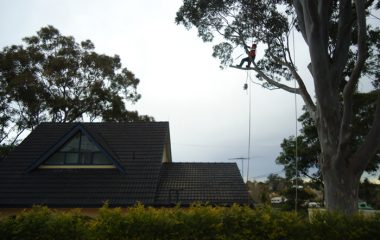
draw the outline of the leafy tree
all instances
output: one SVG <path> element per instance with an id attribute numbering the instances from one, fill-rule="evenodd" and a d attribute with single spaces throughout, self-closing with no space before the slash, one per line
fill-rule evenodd
<path id="1" fill-rule="evenodd" d="M 304 209 L 304 210 L 308 207 L 305 203 L 312 201 L 317 197 L 315 193 L 309 188 L 305 187 L 299 187 L 297 190 L 297 209 L 299 210 Z M 285 196 L 287 200 L 285 203 L 282 208 L 285 210 L 291 210 L 295 208 L 296 201 L 295 198 L 296 194 L 296 190 L 295 186 L 286 189 L 282 192 L 283 196 Z"/>
<path id="2" fill-rule="evenodd" d="M 380 185 L 378 184 L 371 183 L 366 177 L 362 183 L 361 182 L 359 193 L 359 197 L 360 199 L 365 201 L 371 206 L 375 209 L 380 209 Z"/>
<path id="3" fill-rule="evenodd" d="M 109 121 L 153 121 L 151 117 L 138 115 L 136 111 L 127 111 L 126 102 L 136 103 L 141 97 L 136 90 L 139 80 L 134 74 L 122 65 L 119 56 L 108 56 L 104 54 L 99 54 L 94 51 L 94 45 L 89 39 L 78 44 L 72 36 L 63 36 L 54 26 L 48 26 L 40 29 L 35 36 L 23 38 L 24 45 L 15 45 L 4 47 L 0 54 L 0 141 L 5 149 L 17 143 L 18 137 L 26 130 L 32 129 L 42 121 L 63 122 L 70 122 L 87 120 L 92 121 L 96 120 Z"/>
<path id="4" fill-rule="evenodd" d="M 253 182 L 249 181 L 246 182 L 248 183 L 246 183 L 250 197 L 252 198 L 255 203 L 259 203 L 266 204 L 270 203 L 269 195 L 270 191 L 269 192 L 268 184 L 266 183 L 254 181 Z"/>
<path id="5" fill-rule="evenodd" d="M 299 177 L 307 177 L 313 180 L 318 185 L 322 188 L 323 182 L 318 156 L 321 154 L 320 144 L 318 138 L 317 129 L 308 112 L 305 112 L 298 120 L 302 125 L 301 133 L 297 138 L 297 153 L 298 157 L 297 166 Z M 356 137 L 351 139 L 350 145 L 355 149 L 362 144 L 365 135 L 369 130 L 373 121 L 373 115 L 376 107 L 372 104 L 376 98 L 376 92 L 371 92 L 369 93 L 356 93 L 354 96 L 353 112 L 357 116 L 353 122 L 353 133 Z M 284 166 L 285 174 L 288 179 L 294 178 L 296 175 L 296 163 L 295 159 L 296 140 L 294 136 L 291 136 L 286 139 L 284 139 L 281 145 L 282 151 L 276 160 L 276 163 Z M 380 164 L 380 155 L 375 154 L 371 159 L 365 170 L 367 173 L 373 173 L 379 170 Z"/>
<path id="6" fill-rule="evenodd" d="M 269 185 L 269 189 L 273 192 L 280 192 L 284 190 L 287 186 L 289 182 L 284 178 L 280 176 L 277 174 L 271 174 L 267 176 L 267 181 L 265 182 Z"/>
<path id="7" fill-rule="evenodd" d="M 318 162 L 318 158 L 320 151 L 319 143 L 318 139 L 310 139 L 307 135 L 302 134 L 297 137 L 297 153 L 298 157 L 297 168 L 299 177 L 307 177 L 319 184 L 322 184 L 322 178 Z M 296 177 L 296 163 L 295 158 L 296 140 L 294 136 L 291 136 L 286 139 L 284 139 L 281 145 L 282 151 L 276 160 L 276 163 L 284 166 L 285 174 L 287 179 L 291 179 Z"/>
<path id="8" fill-rule="evenodd" d="M 277 88 L 300 95 L 316 127 L 321 151 L 319 162 L 323 177 L 326 206 L 328 210 L 339 210 L 347 214 L 353 214 L 357 209 L 359 178 L 380 146 L 380 107 L 376 109 L 372 123 L 359 146 L 351 146 L 352 139 L 356 137 L 353 130 L 353 121 L 357 117 L 353 112 L 354 93 L 360 78 L 364 73 L 377 81 L 379 61 L 379 30 L 366 23 L 366 15 L 379 6 L 379 2 L 358 0 L 294 0 L 228 0 L 224 1 L 212 0 L 185 0 L 176 15 L 176 22 L 188 28 L 195 26 L 200 37 L 205 41 L 217 41 L 221 38 L 214 38 L 217 33 L 224 40 L 214 45 L 214 56 L 220 58 L 222 66 L 228 66 L 232 62 L 234 51 L 240 48 L 248 52 L 247 42 L 255 42 L 266 47 L 264 57 L 247 70 L 255 71 L 259 79 L 263 81 L 263 86 L 270 89 Z M 298 72 L 291 54 L 289 36 L 294 27 L 301 33 L 309 49 L 310 61 L 309 69 L 313 79 L 315 91 L 315 101 L 311 96 Z M 292 87 L 287 81 L 294 79 L 299 87 Z M 380 105 L 380 95 L 379 96 L 373 105 Z"/>

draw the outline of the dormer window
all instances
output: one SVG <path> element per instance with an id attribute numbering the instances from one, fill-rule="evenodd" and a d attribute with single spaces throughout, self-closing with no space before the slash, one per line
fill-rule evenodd
<path id="1" fill-rule="evenodd" d="M 49 157 L 47 161 L 45 161 L 43 165 L 44 167 L 57 166 L 57 167 L 62 166 L 62 167 L 67 166 L 77 167 L 86 166 L 112 166 L 113 164 L 99 149 L 94 143 L 90 141 L 86 135 L 81 131 L 80 131 L 70 139 L 57 151 Z"/>

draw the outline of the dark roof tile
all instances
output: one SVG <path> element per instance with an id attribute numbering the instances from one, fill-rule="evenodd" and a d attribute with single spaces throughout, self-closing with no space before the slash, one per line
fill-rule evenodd
<path id="1" fill-rule="evenodd" d="M 160 170 L 164 145 L 169 133 L 169 125 L 165 122 L 156 122 L 152 123 L 81 123 L 89 134 L 124 167 L 125 173 L 115 169 L 36 169 L 28 173 L 26 169 L 62 139 L 78 123 L 44 123 L 38 126 L 7 158 L 0 162 L 0 206 L 30 206 L 34 204 L 47 204 L 51 206 L 101 206 L 105 200 L 109 200 L 110 204 L 114 203 L 121 206 L 135 204 L 136 200 L 148 205 L 154 204 L 154 198 Z"/>
<path id="2" fill-rule="evenodd" d="M 248 203 L 248 195 L 236 164 L 220 163 L 168 163 L 162 164 L 164 145 L 168 144 L 170 150 L 169 124 L 165 122 L 148 123 L 44 123 L 40 125 L 6 158 L 0 162 L 0 207 L 26 207 L 36 204 L 45 204 L 49 206 L 74 207 L 99 207 L 107 200 L 111 206 L 127 206 L 140 202 L 146 205 L 168 205 L 177 199 L 184 204 L 189 204 L 195 201 L 209 202 L 216 204 Z M 70 131 L 77 130 L 84 131 L 123 168 L 109 169 L 39 169 L 38 165 L 43 155 L 53 148 L 57 148 Z M 30 168 L 34 163 L 37 167 Z"/>
<path id="3" fill-rule="evenodd" d="M 249 204 L 248 194 L 246 188 L 236 164 L 234 163 L 165 163 L 162 167 L 160 175 L 160 180 L 157 191 L 156 198 L 156 204 L 163 205 L 168 204 L 178 203 L 186 205 L 193 203 L 194 201 L 198 201 L 206 203 L 221 204 L 225 204 L 229 205 L 234 203 L 245 204 Z"/>

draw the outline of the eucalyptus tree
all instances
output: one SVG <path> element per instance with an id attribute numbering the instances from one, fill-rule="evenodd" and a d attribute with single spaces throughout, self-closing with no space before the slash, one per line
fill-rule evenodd
<path id="1" fill-rule="evenodd" d="M 379 3 L 372 0 L 367 1 L 359 0 L 226 0 L 185 0 L 176 15 L 176 24 L 182 24 L 188 28 L 195 26 L 200 37 L 205 41 L 215 42 L 213 56 L 220 58 L 222 66 L 229 66 L 232 62 L 234 51 L 239 48 L 248 52 L 248 43 L 254 42 L 266 47 L 264 57 L 248 69 L 256 72 L 259 79 L 263 81 L 263 86 L 270 89 L 276 88 L 300 95 L 316 127 L 321 151 L 318 160 L 323 177 L 326 206 L 328 210 L 339 210 L 352 215 L 357 209 L 359 180 L 370 160 L 376 153 L 380 146 L 380 107 L 376 107 L 372 123 L 359 146 L 349 145 L 354 136 L 352 121 L 357 117 L 353 109 L 353 96 L 359 81 L 364 79 L 364 72 L 371 77 L 377 78 L 379 50 L 379 30 L 366 22 L 366 16 L 379 7 Z M 314 93 L 310 93 L 298 71 L 291 53 L 291 32 L 294 27 L 301 34 L 309 49 L 310 62 L 308 66 L 314 85 Z M 370 104 L 380 106 L 380 96 Z M 295 79 L 297 87 L 288 82 Z"/>
<path id="2" fill-rule="evenodd" d="M 320 142 L 319 144 L 317 129 L 313 120 L 306 110 L 298 119 L 302 127 L 297 137 L 291 136 L 283 140 L 281 144 L 282 150 L 276 160 L 276 163 L 283 166 L 287 179 L 295 178 L 297 170 L 299 176 L 303 178 L 308 178 L 314 182 L 318 188 L 323 189 L 323 178 L 320 167 L 318 163 L 318 157 L 321 153 Z M 350 145 L 355 149 L 362 144 L 367 133 L 372 125 L 374 112 L 376 107 L 372 104 L 375 100 L 377 96 L 376 90 L 368 93 L 357 93 L 354 95 L 353 110 L 356 114 L 356 116 L 353 120 L 353 135 L 357 137 L 351 139 Z M 368 174 L 376 174 L 380 167 L 380 148 L 377 152 L 371 159 L 365 170 Z"/>

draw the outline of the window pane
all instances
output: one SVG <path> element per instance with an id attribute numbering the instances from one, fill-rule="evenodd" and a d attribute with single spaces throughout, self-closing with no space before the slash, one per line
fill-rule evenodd
<path id="1" fill-rule="evenodd" d="M 108 160 L 102 153 L 98 152 L 99 153 L 93 153 L 93 156 L 92 163 L 98 165 L 110 165 L 112 164 L 111 161 Z"/>
<path id="2" fill-rule="evenodd" d="M 91 164 L 91 159 L 92 153 L 90 152 L 81 152 L 80 155 L 80 164 L 87 165 L 91 165 L 92 163 Z"/>
<path id="3" fill-rule="evenodd" d="M 78 152 L 79 150 L 80 133 L 78 133 L 72 138 L 62 147 L 60 151 L 63 152 Z"/>
<path id="4" fill-rule="evenodd" d="M 50 165 L 60 165 L 64 164 L 64 153 L 58 153 L 60 152 L 56 153 L 52 156 L 50 158 L 45 164 Z"/>
<path id="5" fill-rule="evenodd" d="M 97 152 L 100 150 L 83 134 L 82 133 L 81 146 L 81 152 Z"/>
<path id="6" fill-rule="evenodd" d="M 69 165 L 73 164 L 74 165 L 79 164 L 79 153 L 66 153 L 65 164 Z"/>
<path id="7" fill-rule="evenodd" d="M 77 134 L 66 142 L 63 147 L 62 147 L 45 162 L 45 164 L 50 165 L 113 165 L 112 161 L 108 160 L 99 150 L 97 146 L 90 141 L 83 133 L 79 132 Z"/>

